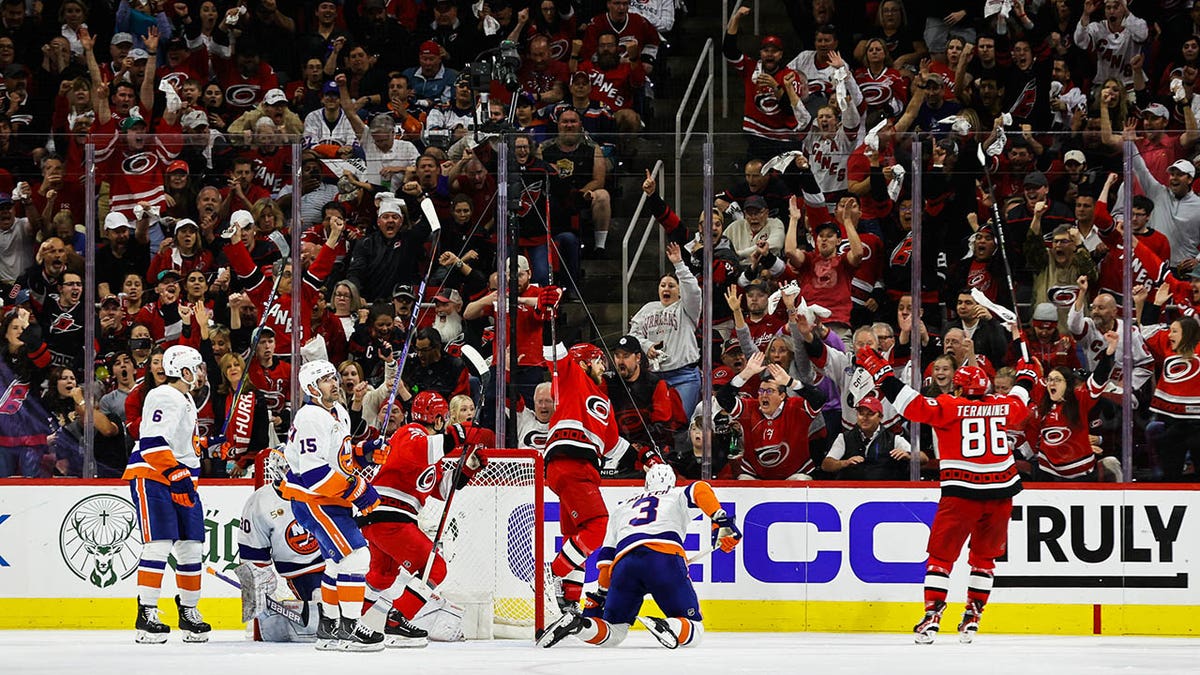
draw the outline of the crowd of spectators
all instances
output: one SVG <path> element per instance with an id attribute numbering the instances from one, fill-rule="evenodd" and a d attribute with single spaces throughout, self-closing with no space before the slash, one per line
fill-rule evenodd
<path id="1" fill-rule="evenodd" d="M 292 339 L 303 355 L 337 363 L 358 435 L 379 433 L 391 381 L 406 349 L 398 404 L 427 389 L 478 409 L 479 424 L 509 413 L 522 447 L 540 447 L 553 406 L 553 368 L 541 351 L 555 327 L 568 336 L 561 303 L 587 299 L 586 261 L 607 255 L 616 202 L 613 168 L 637 154 L 639 130 L 653 119 L 655 91 L 667 87 L 666 55 L 676 29 L 675 0 L 401 1 L 200 3 L 121 0 L 119 7 L 0 0 L 0 59 L 8 108 L 0 117 L 0 290 L 4 291 L 0 475 L 80 475 L 83 410 L 92 406 L 97 474 L 118 476 L 135 437 L 141 398 L 163 378 L 160 353 L 172 343 L 196 345 L 207 359 L 207 381 L 196 395 L 204 437 L 228 427 L 224 447 L 207 451 L 206 476 L 243 475 L 254 453 L 288 432 Z M 663 201 L 648 172 L 642 191 L 667 236 L 670 271 L 611 348 L 608 388 L 623 436 L 637 445 L 656 445 L 684 475 L 699 476 L 703 435 L 712 435 L 717 477 L 782 480 L 907 478 L 912 452 L 896 410 L 856 384 L 854 352 L 872 346 L 904 369 L 917 349 L 927 395 L 951 391 L 958 366 L 980 364 L 1004 392 L 1019 354 L 994 308 L 1014 305 L 1047 378 L 1026 427 L 1009 434 L 1027 477 L 1040 480 L 1119 480 L 1120 398 L 1135 396 L 1139 478 L 1195 479 L 1190 441 L 1200 420 L 1200 395 L 1162 374 L 1199 366 L 1194 304 L 1200 304 L 1200 196 L 1194 192 L 1200 8 L 1165 2 L 1132 11 L 1123 0 L 1004 2 L 784 2 L 792 28 L 746 36 L 747 7 L 729 17 L 720 48 L 744 91 L 741 176 L 720 178 L 713 213 Z M 496 302 L 497 142 L 492 128 L 512 112 L 518 196 L 508 214 L 519 243 L 517 341 L 511 368 L 519 397 L 499 406 L 461 348 L 490 350 Z M 508 39 L 519 45 L 514 90 L 473 77 L 469 62 Z M 86 180 L 96 179 L 96 278 L 84 279 Z M 1122 392 L 1121 309 L 1133 303 L 1134 392 Z M 712 279 L 714 336 L 699 335 L 705 276 Z M 606 463 L 605 476 L 637 475 L 636 452 Z M 84 353 L 95 348 L 98 391 L 82 392 Z M 711 218 L 714 267 L 705 268 L 700 229 Z M 938 454 L 926 434 L 917 459 L 931 476 Z M 715 416 L 698 413 L 704 380 L 713 382 Z M 920 250 L 922 287 L 910 289 L 910 263 Z M 302 144 L 299 185 L 292 185 L 293 142 Z M 83 308 L 83 284 L 95 285 L 97 308 Z M 299 230 L 301 271 L 291 267 L 293 233 Z M 84 346 L 82 327 L 95 317 L 96 344 Z M 706 348 L 715 355 L 712 373 L 698 368 Z M 1131 298 L 1121 293 L 1126 269 L 1135 274 Z M 1134 184 L 1120 180 L 1124 161 L 1132 161 Z M 1134 250 L 1123 247 L 1124 227 L 1133 228 Z M 921 238 L 912 241 L 914 211 L 920 212 Z"/>

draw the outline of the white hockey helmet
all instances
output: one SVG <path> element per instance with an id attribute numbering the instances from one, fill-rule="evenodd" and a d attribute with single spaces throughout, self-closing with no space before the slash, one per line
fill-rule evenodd
<path id="1" fill-rule="evenodd" d="M 664 463 L 660 463 L 653 466 L 646 472 L 645 479 L 645 490 L 648 492 L 658 492 L 667 490 L 675 486 L 676 482 L 676 474 L 670 465 Z"/>
<path id="2" fill-rule="evenodd" d="M 203 359 L 200 353 L 194 348 L 183 345 L 175 345 L 170 347 L 163 353 L 162 364 L 165 376 L 181 378 L 192 388 L 196 387 L 199 381 L 197 375 L 203 364 Z M 183 378 L 184 369 L 190 370 L 193 377 L 189 380 Z"/>
<path id="3" fill-rule="evenodd" d="M 317 359 L 303 363 L 299 371 L 299 382 L 302 392 L 314 396 L 320 396 L 319 390 L 309 388 L 315 386 L 319 380 L 330 375 L 337 377 L 338 373 L 336 368 L 331 362 L 321 359 Z"/>
<path id="4" fill-rule="evenodd" d="M 269 448 L 261 451 L 265 456 L 263 461 L 262 478 L 265 484 L 273 484 L 282 481 L 286 476 L 289 469 L 290 468 L 281 446 L 273 448 Z"/>

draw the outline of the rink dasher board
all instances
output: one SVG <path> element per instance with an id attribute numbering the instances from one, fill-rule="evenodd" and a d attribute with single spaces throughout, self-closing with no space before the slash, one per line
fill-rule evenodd
<path id="1" fill-rule="evenodd" d="M 689 568 L 710 630 L 755 631 L 902 631 L 910 628 L 920 607 L 926 540 L 939 493 L 937 488 L 893 483 L 754 484 L 717 482 L 717 493 L 746 534 L 734 554 L 714 553 Z M 1000 562 L 987 619 L 989 630 L 1014 633 L 1197 635 L 1195 611 L 1200 608 L 1200 525 L 1197 521 L 1200 491 L 1154 486 L 1028 489 L 1015 499 L 1007 559 Z M 125 519 L 133 513 L 128 486 L 122 481 L 40 481 L 0 480 L 0 628 L 123 628 L 132 623 L 140 532 Z M 209 481 L 199 488 L 206 515 L 205 563 L 226 571 L 235 565 L 241 508 L 252 489 L 249 481 Z M 216 628 L 237 628 L 240 609 L 235 590 L 206 577 L 201 608 Z M 950 606 L 956 613 L 965 592 L 967 572 L 965 552 L 951 576 Z M 558 543 L 557 500 L 546 491 L 547 560 Z M 691 552 L 709 547 L 708 524 L 697 519 L 684 545 Z M 638 493 L 631 483 L 602 488 L 609 504 Z M 164 579 L 163 608 L 172 617 L 173 576 Z"/>

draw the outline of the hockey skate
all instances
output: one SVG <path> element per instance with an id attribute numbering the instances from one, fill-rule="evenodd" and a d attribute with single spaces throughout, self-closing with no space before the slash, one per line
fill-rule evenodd
<path id="1" fill-rule="evenodd" d="M 589 620 L 581 616 L 578 603 L 565 602 L 560 598 L 559 602 L 562 613 L 560 617 L 549 625 L 545 629 L 537 638 L 537 645 L 544 648 L 550 648 L 557 644 L 570 635 L 578 634 L 587 624 Z"/>
<path id="2" fill-rule="evenodd" d="M 316 639 L 315 646 L 317 650 L 326 651 L 337 651 L 339 648 L 339 643 L 342 638 L 339 634 L 339 624 L 337 618 L 326 616 L 322 605 L 318 605 L 319 609 L 319 619 L 316 634 Z"/>
<path id="3" fill-rule="evenodd" d="M 664 619 L 656 617 L 646 617 L 638 616 L 637 619 L 655 638 L 660 644 L 669 649 L 674 649 L 678 647 L 678 637 L 670 627 L 669 623 Z"/>
<path id="4" fill-rule="evenodd" d="M 384 645 L 389 648 L 419 648 L 428 646 L 428 632 L 412 624 L 399 612 L 393 609 L 389 612 L 384 632 Z"/>
<path id="5" fill-rule="evenodd" d="M 135 642 L 143 644 L 161 644 L 167 642 L 170 628 L 159 620 L 158 609 L 156 605 L 143 605 L 139 603 L 137 616 L 135 624 L 136 632 Z"/>
<path id="6" fill-rule="evenodd" d="M 202 643 L 209 641 L 209 635 L 212 629 L 210 624 L 204 621 L 196 606 L 182 606 L 181 597 L 177 595 L 175 599 L 178 611 L 179 621 L 178 627 L 183 633 L 183 642 Z"/>
<path id="7" fill-rule="evenodd" d="M 971 644 L 978 630 L 980 620 L 983 609 L 977 601 L 971 601 L 967 603 L 961 622 L 958 626 L 959 638 L 960 643 L 965 644 Z"/>
<path id="8" fill-rule="evenodd" d="M 339 650 L 344 651 L 365 652 L 382 651 L 385 647 L 384 643 L 385 635 L 371 629 L 359 620 L 341 617 L 339 628 Z"/>
<path id="9" fill-rule="evenodd" d="M 924 617 L 919 623 L 914 626 L 914 641 L 918 644 L 932 644 L 938 633 L 942 614 L 946 606 L 945 602 L 939 601 L 934 604 L 932 608 L 926 610 Z"/>

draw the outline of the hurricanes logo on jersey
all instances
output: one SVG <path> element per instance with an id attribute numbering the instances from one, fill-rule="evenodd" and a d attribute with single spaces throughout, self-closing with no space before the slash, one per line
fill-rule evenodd
<path id="1" fill-rule="evenodd" d="M 1163 367 L 1162 378 L 1165 382 L 1172 383 L 1177 383 L 1186 381 L 1195 377 L 1200 369 L 1200 363 L 1197 359 L 1174 356 L 1167 359 Z"/>
<path id="2" fill-rule="evenodd" d="M 886 83 L 880 82 L 864 82 L 858 84 L 863 97 L 863 103 L 869 107 L 882 105 L 892 98 L 892 90 Z"/>
<path id="3" fill-rule="evenodd" d="M 431 465 L 424 470 L 417 478 L 415 482 L 415 486 L 418 492 L 425 493 L 431 493 L 437 480 L 437 465 Z"/>
<path id="4" fill-rule="evenodd" d="M 261 89 L 259 85 L 255 84 L 240 84 L 231 86 L 226 90 L 225 95 L 226 99 L 229 103 L 238 107 L 251 107 L 258 98 Z"/>
<path id="5" fill-rule="evenodd" d="M 605 423 L 607 422 L 611 411 L 610 404 L 604 397 L 592 395 L 588 397 L 585 402 L 585 408 L 590 416 L 600 422 Z"/>
<path id="6" fill-rule="evenodd" d="M 770 468 L 778 465 L 788 456 L 790 449 L 786 442 L 775 445 L 770 445 L 759 448 L 755 451 L 755 455 L 758 462 L 763 468 Z"/>
<path id="7" fill-rule="evenodd" d="M 756 94 L 754 98 L 754 105 L 766 114 L 776 114 L 780 112 L 780 102 L 774 89 L 760 89 Z"/>
<path id="8" fill-rule="evenodd" d="M 1060 446 L 1068 440 L 1071 434 L 1070 428 L 1064 427 L 1048 427 L 1042 429 L 1040 437 L 1043 444 L 1050 446 Z"/>
<path id="9" fill-rule="evenodd" d="M 156 154 L 149 152 L 139 152 L 125 157 L 122 161 L 122 172 L 131 175 L 141 175 L 149 173 L 157 168 L 159 164 L 159 159 Z"/>
<path id="10" fill-rule="evenodd" d="M 292 520 L 285 530 L 285 539 L 289 548 L 298 554 L 303 555 L 309 555 L 316 554 L 319 550 L 319 544 L 316 539 L 294 520 Z"/>

